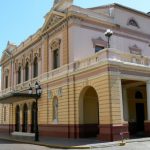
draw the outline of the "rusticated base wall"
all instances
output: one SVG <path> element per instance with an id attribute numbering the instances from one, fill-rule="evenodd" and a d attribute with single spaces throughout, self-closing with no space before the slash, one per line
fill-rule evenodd
<path id="1" fill-rule="evenodd" d="M 150 136 L 150 122 L 145 122 L 144 124 L 144 128 L 145 136 Z"/>
<path id="2" fill-rule="evenodd" d="M 82 138 L 93 137 L 97 134 L 99 134 L 99 132 L 98 125 L 94 124 L 89 124 L 91 125 L 84 124 L 86 125 L 40 125 L 39 127 L 40 135 L 43 136 L 61 137 L 70 138 Z"/>
<path id="3" fill-rule="evenodd" d="M 0 125 L 0 135 L 5 134 L 9 135 L 12 131 L 12 125 Z"/>
<path id="4" fill-rule="evenodd" d="M 85 124 L 87 125 L 39 125 L 39 132 L 40 136 L 47 137 L 54 137 L 71 138 L 82 138 L 95 137 L 99 139 L 101 141 L 111 141 L 120 140 L 121 138 L 120 133 L 123 132 L 128 132 L 128 126 L 126 125 L 119 126 L 105 125 L 100 125 L 98 128 L 98 125 L 94 124 L 89 124 L 91 125 Z M 0 125 L 0 133 L 3 134 L 8 134 L 8 136 L 11 132 L 15 131 L 15 126 L 9 125 Z M 31 128 L 29 124 L 28 127 L 28 132 L 31 132 Z M 126 135 L 127 137 L 129 136 L 127 135 Z"/>
<path id="5" fill-rule="evenodd" d="M 125 138 L 129 138 L 128 127 L 128 125 L 114 125 L 116 126 L 112 125 L 100 125 L 100 132 L 99 137 L 100 141 L 112 141 L 121 140 L 121 138 L 120 133 L 122 132 L 126 133 L 124 134 Z"/>

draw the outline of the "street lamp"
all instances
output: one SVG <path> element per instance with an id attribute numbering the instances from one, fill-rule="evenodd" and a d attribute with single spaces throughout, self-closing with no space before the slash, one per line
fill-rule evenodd
<path id="1" fill-rule="evenodd" d="M 107 29 L 105 33 L 105 37 L 106 36 L 108 40 L 107 47 L 110 48 L 110 38 L 113 34 L 113 31 L 109 29 Z"/>
<path id="2" fill-rule="evenodd" d="M 33 93 L 33 90 L 31 86 L 29 84 L 29 88 L 28 91 L 30 95 L 34 95 L 34 97 L 36 101 L 36 107 L 35 122 L 35 141 L 39 141 L 39 137 L 38 122 L 38 100 L 41 96 L 42 91 L 41 87 L 37 81 L 36 81 L 34 89 L 35 89 L 35 94 L 31 94 Z"/>

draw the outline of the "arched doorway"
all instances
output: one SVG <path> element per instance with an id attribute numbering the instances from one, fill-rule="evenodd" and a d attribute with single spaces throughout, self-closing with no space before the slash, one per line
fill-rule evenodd
<path id="1" fill-rule="evenodd" d="M 20 128 L 20 109 L 19 105 L 16 106 L 15 117 L 15 131 L 19 132 Z"/>
<path id="2" fill-rule="evenodd" d="M 27 132 L 28 126 L 28 109 L 27 104 L 24 104 L 23 111 L 23 126 L 22 130 L 23 132 Z"/>
<path id="3" fill-rule="evenodd" d="M 96 91 L 93 87 L 89 86 L 85 88 L 84 88 L 80 95 L 80 125 L 81 123 L 80 131 L 80 135 L 78 136 L 86 138 L 91 137 L 97 137 L 99 134 L 99 111 L 98 96 Z"/>
<path id="4" fill-rule="evenodd" d="M 32 105 L 31 116 L 31 132 L 34 133 L 35 131 L 36 125 L 35 122 L 36 124 L 35 118 L 36 120 L 36 103 L 34 101 Z"/>

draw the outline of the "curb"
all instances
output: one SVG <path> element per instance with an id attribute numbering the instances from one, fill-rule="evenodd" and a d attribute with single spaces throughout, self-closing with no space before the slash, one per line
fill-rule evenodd
<path id="1" fill-rule="evenodd" d="M 97 145 L 91 145 L 90 148 L 104 148 L 118 146 L 124 146 L 129 143 L 142 142 L 150 141 L 150 137 L 146 137 L 148 138 L 133 139 L 129 139 L 124 141 L 124 143 L 121 142 L 123 141 L 118 141 L 106 143 L 102 143 Z"/>
<path id="2" fill-rule="evenodd" d="M 54 145 L 46 144 L 38 142 L 34 142 L 23 140 L 19 140 L 15 139 L 7 138 L 0 137 L 1 140 L 4 140 L 16 142 L 20 143 L 29 144 L 37 145 L 42 146 L 53 148 L 57 148 L 70 149 L 89 149 L 92 147 L 88 146 L 68 146 Z"/>
<path id="3" fill-rule="evenodd" d="M 60 145 L 44 144 L 45 143 L 31 141 L 23 140 L 14 139 L 10 138 L 0 137 L 1 140 L 5 140 L 10 141 L 21 143 L 30 144 L 36 145 L 43 146 L 51 148 L 55 148 L 70 149 L 84 149 L 99 148 L 104 148 L 118 146 L 124 146 L 125 144 L 124 145 L 120 145 L 121 141 L 110 142 L 106 143 L 102 143 L 94 145 L 84 146 L 66 146 Z M 140 142 L 149 141 L 150 141 L 150 138 L 140 138 L 142 139 L 139 139 L 125 140 L 126 145 L 128 143 Z"/>

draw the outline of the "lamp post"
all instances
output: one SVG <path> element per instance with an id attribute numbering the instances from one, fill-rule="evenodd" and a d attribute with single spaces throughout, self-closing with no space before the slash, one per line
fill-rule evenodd
<path id="1" fill-rule="evenodd" d="M 107 29 L 105 33 L 105 35 L 107 38 L 108 39 L 107 48 L 110 48 L 110 38 L 113 34 L 113 31 L 109 29 Z"/>
<path id="2" fill-rule="evenodd" d="M 37 81 L 36 81 L 34 89 L 35 89 L 35 94 L 33 94 L 36 101 L 36 107 L 35 122 L 35 141 L 39 141 L 39 137 L 38 122 L 38 99 L 40 98 L 42 91 L 41 87 Z M 28 90 L 29 94 L 32 95 L 33 91 L 32 87 L 29 85 L 30 86 Z"/>

